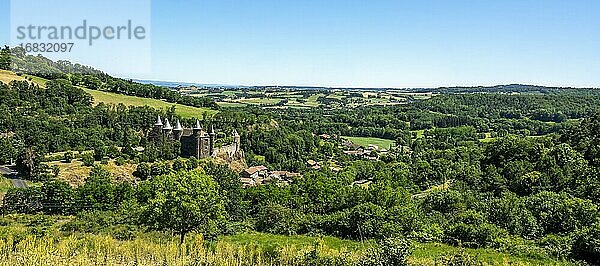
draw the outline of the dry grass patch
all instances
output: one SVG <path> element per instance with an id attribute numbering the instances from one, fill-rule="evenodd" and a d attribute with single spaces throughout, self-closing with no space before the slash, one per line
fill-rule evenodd
<path id="1" fill-rule="evenodd" d="M 70 163 L 66 163 L 57 161 L 46 163 L 50 166 L 58 166 L 60 170 L 59 172 L 58 179 L 63 180 L 74 186 L 79 186 L 84 184 L 93 167 L 85 166 L 84 167 L 83 162 L 74 160 Z M 105 166 L 96 162 L 95 165 L 100 165 L 110 172 L 114 178 L 116 182 L 132 182 L 136 180 L 133 174 L 137 166 L 136 164 L 127 163 L 120 166 L 116 165 L 114 160 L 110 160 Z"/>
<path id="2" fill-rule="evenodd" d="M 20 81 L 25 80 L 25 78 L 21 76 L 16 75 L 14 72 L 5 70 L 0 70 L 0 82 L 2 82 L 6 84 L 8 84 L 12 81 L 15 80 Z"/>

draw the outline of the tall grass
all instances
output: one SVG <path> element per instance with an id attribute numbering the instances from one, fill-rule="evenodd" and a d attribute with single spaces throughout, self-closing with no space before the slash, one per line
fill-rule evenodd
<path id="1" fill-rule="evenodd" d="M 175 238 L 164 241 L 157 241 L 141 238 L 125 241 L 120 241 L 108 236 L 84 234 L 63 237 L 57 236 L 48 236 L 38 237 L 34 235 L 27 235 L 22 239 L 17 235 L 10 235 L 0 240 L 0 265 L 124 265 L 236 265 L 240 266 L 249 265 L 303 265 L 304 257 L 313 247 L 298 247 L 291 245 L 272 250 L 263 250 L 259 246 L 250 244 L 238 245 L 222 241 L 214 243 L 207 243 L 198 235 L 191 236 L 183 245 L 179 245 L 178 240 Z M 316 246 L 317 251 L 324 256 L 339 257 L 352 261 L 358 260 L 358 253 L 344 253 L 321 246 Z"/>

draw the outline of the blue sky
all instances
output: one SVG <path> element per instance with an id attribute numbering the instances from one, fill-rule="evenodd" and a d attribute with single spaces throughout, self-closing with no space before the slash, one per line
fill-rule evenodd
<path id="1" fill-rule="evenodd" d="M 134 78 L 209 83 L 250 85 L 305 85 L 367 87 L 423 87 L 520 83 L 561 86 L 600 86 L 600 1 L 588 0 L 506 0 L 502 1 L 472 0 L 371 1 L 333 0 L 277 1 L 273 0 L 218 0 L 210 1 L 154 0 L 152 4 L 152 73 L 130 76 Z M 0 42 L 7 43 L 9 38 L 9 0 L 0 0 Z"/>

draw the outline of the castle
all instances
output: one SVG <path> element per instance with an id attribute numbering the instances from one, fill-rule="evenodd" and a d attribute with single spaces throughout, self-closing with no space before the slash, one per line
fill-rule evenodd
<path id="1" fill-rule="evenodd" d="M 179 120 L 177 120 L 174 128 L 166 117 L 163 121 L 159 116 L 149 137 L 156 141 L 172 141 L 176 140 L 180 142 L 181 146 L 180 155 L 183 157 L 194 157 L 198 159 L 210 157 L 222 157 L 227 160 L 231 160 L 243 158 L 243 153 L 241 149 L 241 137 L 234 128 L 233 135 L 233 143 L 216 148 L 215 146 L 216 134 L 212 125 L 209 133 L 203 130 L 197 119 L 194 128 L 183 128 Z"/>

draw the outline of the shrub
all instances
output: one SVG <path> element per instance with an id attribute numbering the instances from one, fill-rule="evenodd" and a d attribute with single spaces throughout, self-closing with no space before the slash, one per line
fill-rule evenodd
<path id="1" fill-rule="evenodd" d="M 189 168 L 187 161 L 184 159 L 179 158 L 173 162 L 173 166 L 172 167 L 174 171 L 191 170 L 191 168 Z"/>
<path id="2" fill-rule="evenodd" d="M 511 192 L 501 194 L 501 197 L 491 200 L 487 206 L 487 215 L 492 223 L 500 227 L 505 229 L 512 234 L 521 236 L 527 239 L 537 239 L 542 232 L 542 228 L 539 225 L 539 223 L 532 213 L 525 205 L 524 199 Z"/>
<path id="3" fill-rule="evenodd" d="M 133 176 L 140 179 L 141 180 L 146 180 L 150 178 L 151 174 L 151 165 L 148 163 L 139 163 L 135 171 L 133 172 Z"/>
<path id="4" fill-rule="evenodd" d="M 442 191 L 434 191 L 427 195 L 425 199 L 424 205 L 425 209 L 429 211 L 431 210 L 438 211 L 444 213 L 449 213 L 457 211 L 464 209 L 464 205 L 463 198 L 460 192 L 451 190 L 444 190 Z"/>
<path id="5" fill-rule="evenodd" d="M 110 158 L 115 158 L 121 155 L 119 148 L 113 145 L 112 145 L 106 149 L 106 155 Z"/>
<path id="6" fill-rule="evenodd" d="M 116 158 L 115 163 L 117 166 L 121 166 L 125 164 L 126 161 L 125 160 L 122 156 L 118 156 L 120 157 Z"/>
<path id="7" fill-rule="evenodd" d="M 584 260 L 593 264 L 600 264 L 600 222 L 593 223 L 593 225 L 578 232 L 576 234 L 572 251 L 574 258 Z"/>
<path id="8" fill-rule="evenodd" d="M 94 165 L 94 159 L 93 155 L 89 153 L 86 153 L 82 155 L 82 161 L 84 165 L 90 167 Z"/>
<path id="9" fill-rule="evenodd" d="M 388 238 L 380 242 L 377 248 L 368 250 L 366 254 L 362 257 L 358 264 L 360 266 L 381 266 L 394 265 L 398 266 L 407 265 L 407 259 L 411 252 L 411 244 L 408 240 L 401 238 Z"/>
<path id="10" fill-rule="evenodd" d="M 543 248 L 538 246 L 535 241 L 529 240 L 524 239 L 519 237 L 508 236 L 506 237 L 501 237 L 494 240 L 494 248 L 499 251 L 509 253 L 513 255 L 518 256 L 541 260 L 547 259 L 551 257 L 547 251 Z"/>
<path id="11" fill-rule="evenodd" d="M 451 226 L 447 233 L 450 243 L 472 247 L 485 247 L 492 246 L 497 238 L 504 237 L 508 235 L 506 231 L 486 221 L 481 213 L 474 211 L 468 211 L 457 216 L 457 222 Z"/>
<path id="12" fill-rule="evenodd" d="M 278 234 L 290 235 L 297 234 L 300 228 L 300 221 L 302 220 L 301 213 L 278 204 L 269 204 L 261 209 L 258 215 L 256 228 L 260 231 Z"/>
<path id="13" fill-rule="evenodd" d="M 409 235 L 411 239 L 416 240 L 423 243 L 434 242 L 441 242 L 444 235 L 444 231 L 443 229 L 439 224 L 435 223 L 431 223 L 422 227 L 420 231 L 413 232 Z"/>
<path id="14" fill-rule="evenodd" d="M 354 232 L 354 237 L 359 239 L 372 238 L 379 238 L 383 237 L 383 225 L 386 219 L 386 213 L 384 208 L 369 202 L 358 205 L 350 209 L 349 215 L 351 232 Z"/>
<path id="15" fill-rule="evenodd" d="M 101 147 L 95 147 L 93 155 L 95 160 L 97 161 L 101 161 L 107 154 L 107 148 L 103 146 L 99 146 Z"/>
<path id="16" fill-rule="evenodd" d="M 63 159 L 65 163 L 71 163 L 71 162 L 74 157 L 73 153 L 74 152 L 68 151 L 63 154 Z"/>
<path id="17" fill-rule="evenodd" d="M 42 203 L 44 195 L 39 187 L 31 187 L 29 188 L 13 188 L 9 190 L 4 197 L 3 200 L 4 209 L 9 213 L 19 213 L 34 214 L 42 211 Z"/>
<path id="18" fill-rule="evenodd" d="M 303 255 L 303 256 L 299 261 L 298 265 L 309 266 L 319 266 L 323 265 L 334 266 L 341 266 L 352 265 L 352 263 L 342 256 L 332 256 L 323 254 L 319 250 L 319 243 L 314 245 L 312 250 Z"/>
<path id="19" fill-rule="evenodd" d="M 555 257 L 564 259 L 570 257 L 572 249 L 573 241 L 572 237 L 568 236 L 561 236 L 552 234 L 550 234 L 541 239 L 540 238 L 538 245 L 546 250 L 550 254 Z"/>
<path id="20" fill-rule="evenodd" d="M 458 249 L 460 250 L 450 252 L 441 257 L 439 264 L 447 266 L 476 266 L 481 265 L 481 264 L 477 262 L 477 260 L 464 249 Z"/>

